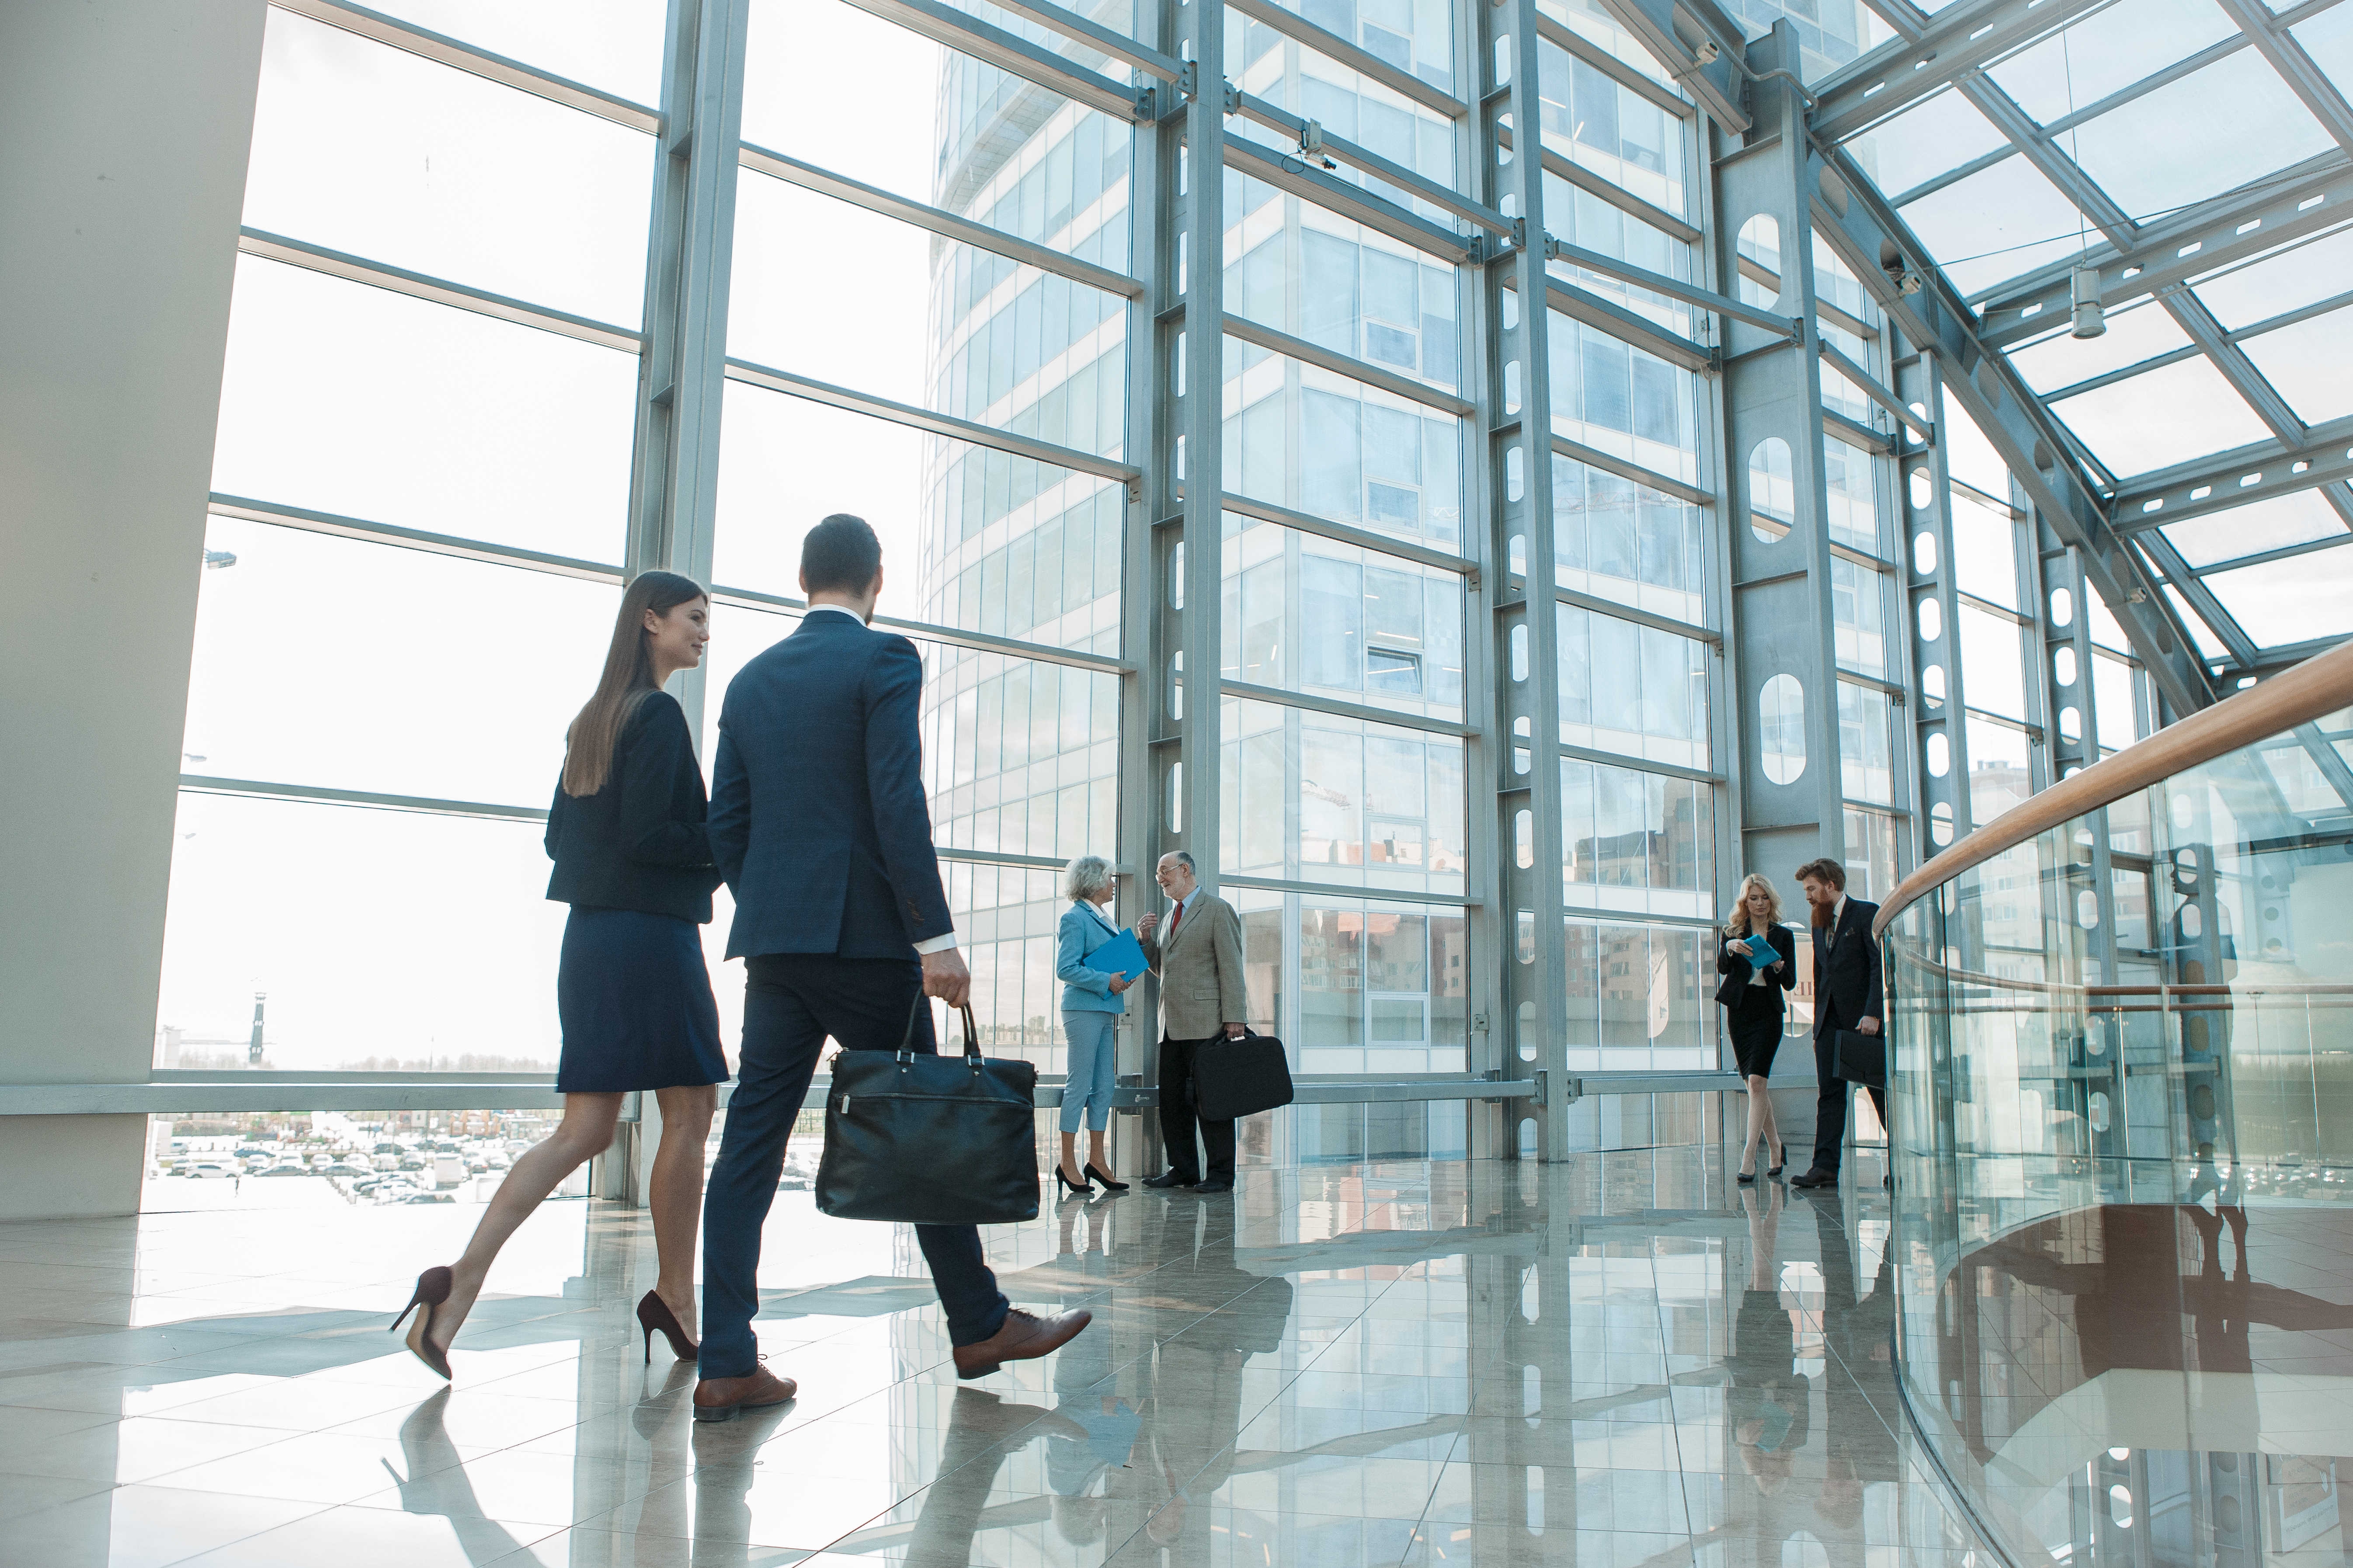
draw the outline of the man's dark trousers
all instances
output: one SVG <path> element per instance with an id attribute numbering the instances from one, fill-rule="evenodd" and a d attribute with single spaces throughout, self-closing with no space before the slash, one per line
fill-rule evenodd
<path id="1" fill-rule="evenodd" d="M 1197 1052 L 1202 1047 L 1219 1043 L 1217 1039 L 1176 1040 L 1164 1037 L 1160 1045 L 1158 1082 L 1159 1119 L 1169 1167 L 1187 1186 L 1201 1180 L 1195 1141 L 1196 1126 L 1208 1154 L 1207 1180 L 1229 1183 L 1234 1179 L 1236 1136 L 1234 1120 L 1197 1118 L 1194 1099 Z"/>
<path id="2" fill-rule="evenodd" d="M 842 959 L 830 955 L 772 954 L 748 958 L 742 1053 L 736 1087 L 730 1099 L 721 1152 L 709 1177 L 704 1211 L 703 1335 L 698 1360 L 703 1379 L 747 1376 L 757 1369 L 756 1338 L 751 1326 L 759 1306 L 756 1276 L 762 1227 L 777 1187 L 787 1142 L 828 1036 L 848 1049 L 898 1049 L 921 988 L 921 968 L 913 958 Z M 997 1289 L 975 1226 L 918 1226 L 914 1230 L 945 1312 L 952 1343 L 962 1346 L 991 1338 L 1004 1323 L 1008 1303 Z M 913 1050 L 937 1053 L 929 1005 L 921 1009 Z M 928 1173 L 938 1180 L 954 1181 L 954 1171 Z"/>
<path id="3" fill-rule="evenodd" d="M 1818 1021 L 1814 1043 L 1819 1086 L 1816 1140 L 1811 1168 L 1833 1175 L 1840 1170 L 1848 1111 L 1849 1082 L 1838 1077 L 1837 1033 L 1853 1026 L 1839 1019 L 1834 1009 L 1824 1004 Z M 1886 1107 L 1883 1089 L 1871 1086 L 1867 1089 L 1883 1126 L 1886 1126 Z"/>

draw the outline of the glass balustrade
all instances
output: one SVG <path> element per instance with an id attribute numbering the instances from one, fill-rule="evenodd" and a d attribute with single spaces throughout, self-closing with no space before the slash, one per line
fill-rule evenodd
<path id="1" fill-rule="evenodd" d="M 2353 1397 L 2353 709 L 2344 709 L 2192 765 L 2010 844 L 1897 908 L 1883 932 L 1893 1032 L 1900 1308 L 1895 1345 L 1905 1395 L 1934 1452 L 2014 1563 L 2341 1563 L 2340 1482 L 2352 1484 Z"/>

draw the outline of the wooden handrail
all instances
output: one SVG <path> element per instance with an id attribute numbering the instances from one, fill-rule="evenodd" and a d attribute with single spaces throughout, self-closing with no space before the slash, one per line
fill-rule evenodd
<path id="1" fill-rule="evenodd" d="M 1883 902 L 1873 922 L 1874 939 L 1883 932 L 1895 915 L 1926 892 L 2030 838 L 2191 768 L 2353 704 L 2353 639 L 2348 639 L 2282 674 L 2189 717 L 2028 798 L 1915 869 Z"/>

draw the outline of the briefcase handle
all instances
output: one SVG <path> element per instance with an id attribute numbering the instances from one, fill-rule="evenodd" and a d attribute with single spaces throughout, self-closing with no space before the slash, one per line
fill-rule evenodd
<path id="1" fill-rule="evenodd" d="M 964 1056 L 968 1066 L 976 1071 L 980 1069 L 983 1059 L 978 1037 L 979 1032 L 971 1007 L 966 1004 L 958 1008 L 964 1026 Z M 929 996 L 919 994 L 914 1002 L 898 1055 L 902 1060 L 911 1059 L 913 1040 L 919 1023 L 928 1005 Z"/>

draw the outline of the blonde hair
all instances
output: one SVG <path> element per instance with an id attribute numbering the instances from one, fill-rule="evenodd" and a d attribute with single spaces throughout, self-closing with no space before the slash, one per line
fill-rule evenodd
<path id="1" fill-rule="evenodd" d="M 1780 897 L 1769 879 L 1761 873 L 1750 873 L 1743 879 L 1731 913 L 1724 927 L 1724 934 L 1727 940 L 1742 935 L 1750 930 L 1750 918 L 1746 902 L 1750 889 L 1755 888 L 1764 890 L 1769 901 L 1767 929 L 1780 925 L 1782 919 L 1782 905 Z"/>

